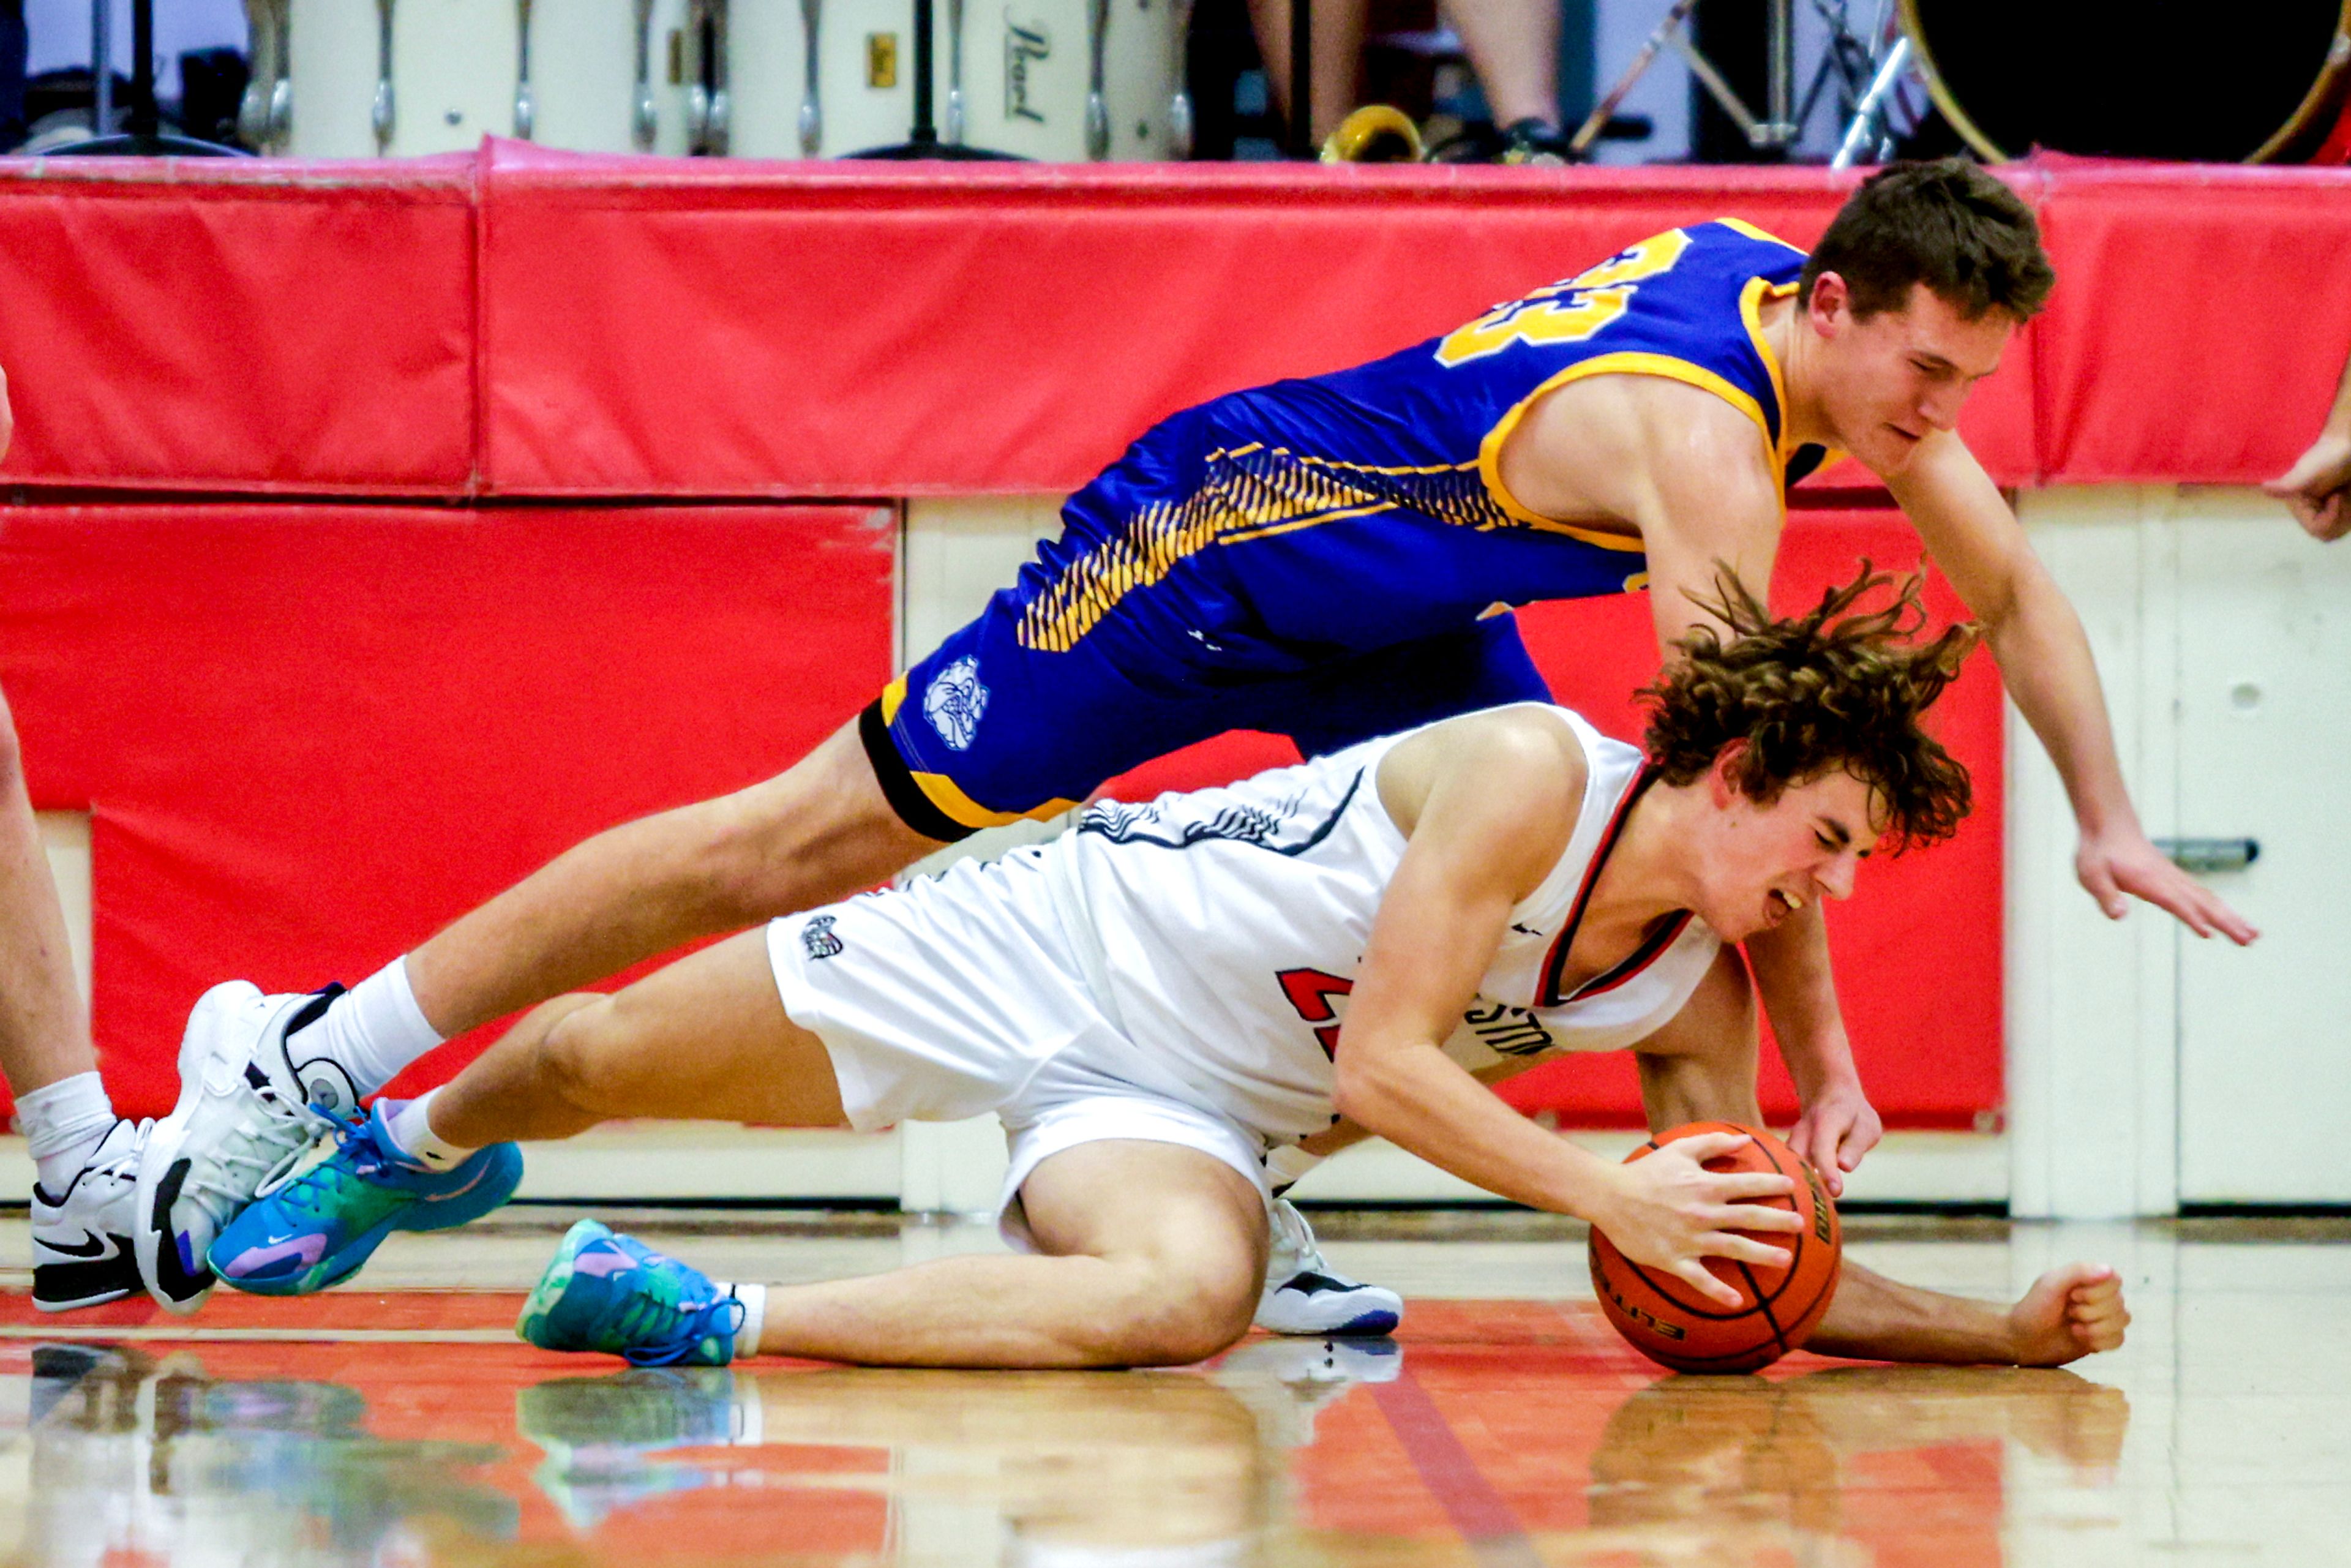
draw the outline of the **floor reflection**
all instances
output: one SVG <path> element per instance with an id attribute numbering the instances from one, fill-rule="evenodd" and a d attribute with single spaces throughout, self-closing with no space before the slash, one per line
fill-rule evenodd
<path id="1" fill-rule="evenodd" d="M 209 1564 L 588 1568 L 602 1563 L 880 1563 L 1064 1568 L 1229 1568 L 1293 1563 L 1651 1565 L 2000 1563 L 2017 1459 L 2086 1489 L 2108 1485 L 2130 1417 L 2123 1394 L 2066 1373 L 1801 1366 L 1769 1378 L 1657 1378 L 1580 1308 L 1484 1305 L 1424 1312 L 1406 1343 L 1252 1340 L 1205 1369 L 1148 1374 L 915 1373 L 793 1367 L 629 1370 L 486 1346 L 253 1343 L 0 1345 L 0 1562 L 113 1568 Z"/>

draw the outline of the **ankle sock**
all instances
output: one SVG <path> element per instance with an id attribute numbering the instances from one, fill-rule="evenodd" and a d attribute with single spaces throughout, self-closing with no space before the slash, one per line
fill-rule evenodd
<path id="1" fill-rule="evenodd" d="M 476 1151 L 470 1147 L 455 1145 L 434 1134 L 429 1124 L 429 1106 L 441 1091 L 437 1089 L 402 1104 L 386 1118 L 387 1130 L 398 1152 L 432 1171 L 445 1171 L 453 1168 Z"/>
<path id="2" fill-rule="evenodd" d="M 287 1054 L 298 1071 L 302 1064 L 323 1058 L 341 1068 L 360 1097 L 375 1092 L 413 1061 L 444 1040 L 422 1013 L 409 982 L 403 956 L 334 999 L 322 1015 L 287 1039 Z"/>
<path id="3" fill-rule="evenodd" d="M 734 1336 L 733 1358 L 737 1360 L 747 1359 L 759 1354 L 758 1345 L 764 1324 L 764 1314 L 768 1286 L 755 1283 L 716 1283 L 721 1295 L 731 1296 L 744 1303 L 745 1309 L 742 1324 Z"/>
<path id="4" fill-rule="evenodd" d="M 37 1168 L 37 1182 L 48 1196 L 61 1196 L 118 1120 L 98 1072 L 89 1070 L 18 1096 L 16 1114 Z"/>

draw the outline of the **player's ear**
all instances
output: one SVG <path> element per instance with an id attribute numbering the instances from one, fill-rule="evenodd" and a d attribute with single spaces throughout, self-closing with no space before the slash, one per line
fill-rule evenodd
<path id="1" fill-rule="evenodd" d="M 1823 337 L 1834 338 L 1852 322 L 1852 293 L 1849 286 L 1841 275 L 1832 270 L 1824 270 L 1813 279 L 1806 308 L 1807 316 L 1814 330 Z"/>
<path id="2" fill-rule="evenodd" d="M 1709 802 L 1718 810 L 1727 810 L 1748 800 L 1740 777 L 1750 743 L 1742 737 L 1729 741 L 1719 750 L 1708 770 L 1707 780 Z"/>

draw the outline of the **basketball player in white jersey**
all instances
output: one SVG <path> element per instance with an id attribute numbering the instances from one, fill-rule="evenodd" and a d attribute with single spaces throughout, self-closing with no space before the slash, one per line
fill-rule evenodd
<path id="1" fill-rule="evenodd" d="M 1786 1177 L 1704 1170 L 1737 1136 L 1692 1137 L 1631 1166 L 1604 1162 L 1517 1115 L 1479 1082 L 1555 1051 L 1635 1049 L 1653 1127 L 1708 1117 L 1757 1124 L 1755 1004 L 1736 944 L 1848 893 L 1871 848 L 1948 837 L 1969 807 L 1968 776 L 1917 725 L 1974 640 L 1970 627 L 1915 646 L 1917 584 L 1873 614 L 1853 607 L 1881 578 L 1861 578 L 1801 620 L 1775 622 L 1726 575 L 1716 613 L 1739 637 L 1696 632 L 1656 689 L 1645 757 L 1562 708 L 1526 703 L 1450 719 L 1221 789 L 1091 809 L 1072 832 L 993 862 L 781 920 L 696 954 L 618 994 L 546 1003 L 445 1089 L 354 1124 L 311 1170 L 247 1208 L 212 1248 L 214 1270 L 243 1288 L 295 1294 L 350 1276 L 388 1228 L 430 1226 L 433 1203 L 468 1207 L 513 1139 L 565 1137 L 615 1115 L 697 1117 L 857 1129 L 997 1112 L 1012 1146 L 1000 1226 L 1019 1255 L 954 1258 L 871 1278 L 796 1287 L 722 1286 L 589 1220 L 573 1229 L 520 1324 L 538 1345 L 710 1364 L 754 1351 L 876 1364 L 1027 1367 L 1188 1363 L 1220 1351 L 1249 1328 L 1267 1255 L 1268 1153 L 1348 1134 L 1343 1117 L 1505 1198 L 1590 1219 L 1629 1256 L 1735 1305 L 1701 1260 L 1785 1261 L 1765 1237 L 1798 1227 L 1794 1214 L 1744 1202 L 1788 1191 Z M 1813 1349 L 1875 1359 L 2055 1364 L 2119 1344 L 2127 1318 L 2113 1272 L 2082 1264 L 2051 1272 L 2010 1309 L 1904 1288 L 1852 1263 Z"/>

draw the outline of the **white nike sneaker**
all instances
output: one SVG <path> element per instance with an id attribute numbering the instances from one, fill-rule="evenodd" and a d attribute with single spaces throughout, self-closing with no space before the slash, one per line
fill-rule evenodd
<path id="1" fill-rule="evenodd" d="M 44 1312 L 60 1312 L 100 1304 L 127 1297 L 143 1288 L 134 1252 L 136 1181 L 152 1123 L 118 1120 L 61 1194 L 54 1197 L 36 1183 L 31 1193 L 34 1305 Z"/>
<path id="2" fill-rule="evenodd" d="M 1394 1291 L 1338 1275 L 1322 1258 L 1311 1228 L 1297 1208 L 1286 1199 L 1276 1199 L 1271 1206 L 1271 1248 L 1265 1284 L 1255 1318 L 1257 1326 L 1280 1334 L 1380 1336 L 1393 1333 L 1401 1321 L 1402 1299 Z"/>
<path id="3" fill-rule="evenodd" d="M 175 1313 L 193 1312 L 215 1283 L 204 1259 L 212 1242 L 274 1172 L 357 1111 L 358 1092 L 349 1077 L 333 1063 L 318 1059 L 297 1066 L 287 1056 L 286 1039 L 319 1015 L 341 989 L 266 996 L 248 982 L 232 981 L 207 990 L 193 1009 L 179 1054 L 181 1092 L 173 1112 L 154 1126 L 138 1179 L 133 1238 L 140 1272 L 155 1301 Z"/>

